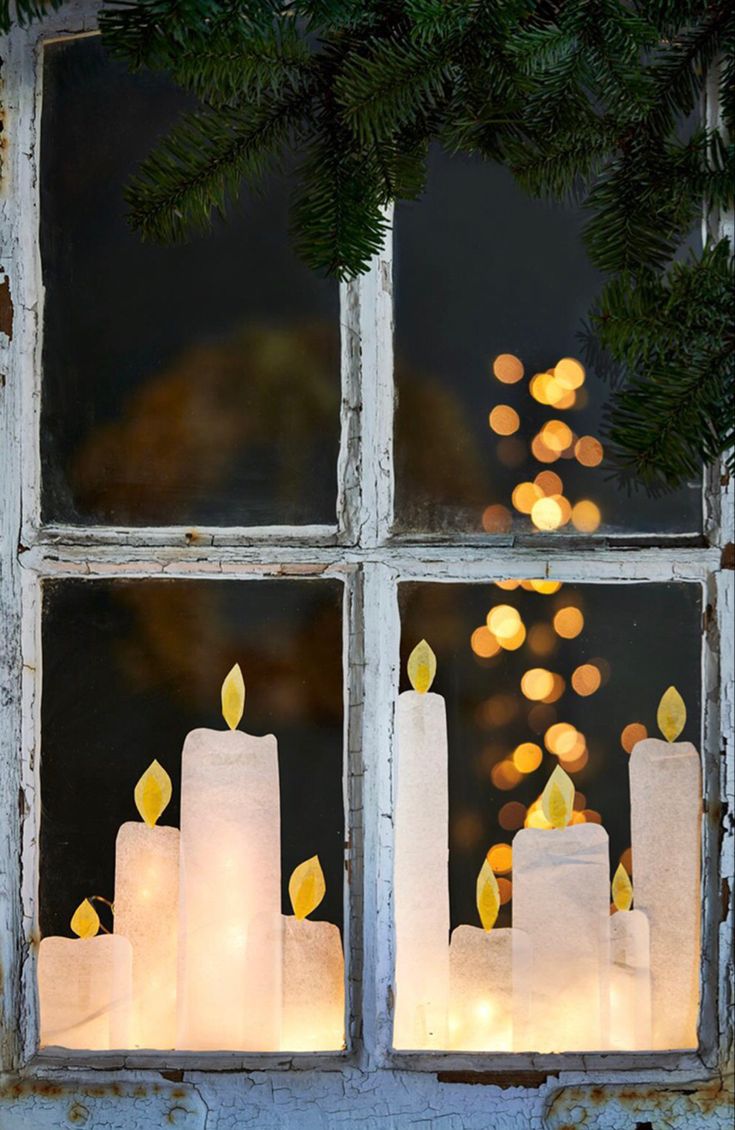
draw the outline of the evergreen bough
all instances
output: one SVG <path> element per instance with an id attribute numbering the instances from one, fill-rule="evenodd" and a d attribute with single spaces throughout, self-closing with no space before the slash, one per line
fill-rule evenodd
<path id="1" fill-rule="evenodd" d="M 692 0 L 110 0 L 99 16 L 105 43 L 128 67 L 162 70 L 201 101 L 145 161 L 127 191 L 131 222 L 144 239 L 175 241 L 209 227 L 214 213 L 224 214 L 245 185 L 252 188 L 292 150 L 299 156 L 291 212 L 294 243 L 305 262 L 317 272 L 348 280 L 363 272 L 384 241 L 387 203 L 421 197 L 430 143 L 503 163 L 532 195 L 581 201 L 588 216 L 583 236 L 591 261 L 609 277 L 587 325 L 588 348 L 601 371 L 616 374 L 607 432 L 621 473 L 654 489 L 678 486 L 723 453 L 733 471 L 735 352 L 732 256 L 727 241 L 709 238 L 700 254 L 685 249 L 704 207 L 712 219 L 732 208 L 733 44 L 735 9 L 730 0 L 703 3 Z M 721 123 L 706 126 L 698 115 L 708 74 L 718 73 Z M 17 0 L 14 17 L 25 23 L 61 0 Z M 0 0 L 0 26 L 12 22 L 9 0 Z"/>

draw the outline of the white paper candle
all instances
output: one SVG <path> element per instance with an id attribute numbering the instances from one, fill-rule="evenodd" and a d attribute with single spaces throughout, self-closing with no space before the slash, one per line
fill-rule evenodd
<path id="1" fill-rule="evenodd" d="M 636 744 L 630 758 L 631 818 L 633 864 L 635 880 L 635 906 L 649 918 L 650 935 L 653 1048 L 657 1050 L 694 1048 L 697 1044 L 697 1021 L 699 998 L 700 941 L 700 897 L 701 771 L 699 754 L 690 742 L 674 743 L 684 725 L 685 713 L 679 694 L 670 688 L 659 707 L 659 724 L 668 740 L 646 739 Z"/>
<path id="2" fill-rule="evenodd" d="M 446 1047 L 449 967 L 448 804 L 448 754 L 445 701 L 442 696 L 429 692 L 437 664 L 429 645 L 423 640 L 413 651 L 407 668 L 413 689 L 399 695 L 396 712 L 397 754 L 394 824 L 395 834 L 394 880 L 395 937 L 396 941 L 394 1046 L 401 1049 Z"/>
<path id="3" fill-rule="evenodd" d="M 513 926 L 528 934 L 533 952 L 530 985 L 530 1021 L 525 1050 L 547 1052 L 598 1050 L 606 1047 L 609 1005 L 609 842 L 607 832 L 598 824 L 565 825 L 572 812 L 574 784 L 558 765 L 544 791 L 544 814 L 554 827 L 550 830 L 528 828 L 517 832 L 513 842 Z"/>
<path id="4" fill-rule="evenodd" d="M 651 1046 L 651 998 L 649 924 L 645 914 L 639 910 L 619 911 L 610 917 L 610 958 L 611 962 L 609 1047 L 613 1049 L 626 1050 L 649 1050 Z"/>
<path id="5" fill-rule="evenodd" d="M 295 915 L 283 917 L 283 1004 L 281 1048 L 288 1051 L 317 1051 L 340 1050 L 344 1047 L 344 959 L 339 929 L 331 923 L 309 921 L 306 916 L 319 906 L 325 892 L 324 876 L 317 856 L 296 867 L 288 886 Z"/>
<path id="6" fill-rule="evenodd" d="M 155 760 L 136 785 L 135 800 L 144 822 L 129 822 L 122 825 L 117 835 L 115 873 L 115 933 L 128 938 L 133 951 L 132 1047 L 166 1049 L 175 1047 L 179 868 L 179 831 L 171 827 L 156 827 L 156 822 L 169 802 L 171 794 L 170 777 Z"/>
<path id="7" fill-rule="evenodd" d="M 77 938 L 47 937 L 40 942 L 38 958 L 38 982 L 40 1013 L 40 1045 L 92 1050 L 124 1049 L 130 1046 L 130 1013 L 132 985 L 132 950 L 126 938 L 108 934 L 95 937 L 100 921 L 91 905 L 86 899 L 72 918 L 72 928 L 81 932 Z"/>
<path id="8" fill-rule="evenodd" d="M 177 1047 L 191 1049 L 278 1050 L 280 1039 L 281 974 L 280 806 L 277 744 L 274 736 L 255 737 L 234 729 L 243 713 L 244 687 L 238 666 L 231 671 L 223 686 L 223 710 L 230 732 L 199 729 L 187 735 L 182 756 L 180 910 Z"/>

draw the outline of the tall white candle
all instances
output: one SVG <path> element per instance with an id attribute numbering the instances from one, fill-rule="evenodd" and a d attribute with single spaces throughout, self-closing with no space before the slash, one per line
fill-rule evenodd
<path id="1" fill-rule="evenodd" d="M 223 713 L 231 729 L 228 733 L 200 728 L 187 735 L 182 756 L 180 910 L 177 1048 L 199 1049 L 279 1050 L 280 1037 L 281 975 L 281 935 L 280 806 L 277 743 L 274 736 L 257 737 L 235 730 L 242 713 L 244 686 L 237 666 L 223 684 Z"/>
<path id="2" fill-rule="evenodd" d="M 345 1041 L 344 1032 L 344 960 L 340 932 L 336 926 L 327 922 L 309 921 L 307 917 L 321 902 L 325 892 L 324 876 L 317 856 L 296 867 L 288 886 L 295 915 L 283 917 L 283 1004 L 281 1049 L 291 1051 L 317 1051 L 342 1050 Z"/>
<path id="3" fill-rule="evenodd" d="M 448 751 L 445 702 L 442 696 L 429 692 L 436 668 L 435 654 L 424 640 L 412 652 L 407 669 L 413 689 L 399 695 L 396 712 L 397 752 L 395 809 L 394 901 L 396 945 L 394 1047 L 404 1049 L 446 1047 L 449 968 L 448 800 Z"/>
<path id="4" fill-rule="evenodd" d="M 574 786 L 567 774 L 558 765 L 544 791 L 544 814 L 554 827 L 550 830 L 528 828 L 517 832 L 513 842 L 513 926 L 528 934 L 533 952 L 530 985 L 530 1020 L 525 1050 L 551 1052 L 605 1049 L 607 1038 L 609 1003 L 609 838 L 600 824 L 565 825 L 572 812 Z"/>
<path id="5" fill-rule="evenodd" d="M 697 1020 L 699 1001 L 700 937 L 700 902 L 701 770 L 699 754 L 691 743 L 674 741 L 683 727 L 686 712 L 678 694 L 670 687 L 659 706 L 659 724 L 668 740 L 646 739 L 636 744 L 630 757 L 631 825 L 636 907 L 649 918 L 650 936 L 653 1048 L 657 1050 L 694 1048 L 697 1044 Z"/>
<path id="6" fill-rule="evenodd" d="M 72 928 L 80 934 L 77 938 L 47 937 L 40 942 L 38 958 L 38 983 L 40 1014 L 40 1045 L 90 1050 L 107 1050 L 130 1047 L 130 1013 L 132 986 L 132 950 L 126 938 L 110 934 L 96 936 L 100 921 L 91 905 L 86 899 L 72 918 Z"/>
<path id="7" fill-rule="evenodd" d="M 144 822 L 127 822 L 120 827 L 116 843 L 115 884 L 115 933 L 128 938 L 133 951 L 132 1047 L 166 1049 L 175 1047 L 179 868 L 179 830 L 171 827 L 156 827 L 156 822 L 169 802 L 171 794 L 171 778 L 155 760 L 136 785 L 135 800 Z"/>

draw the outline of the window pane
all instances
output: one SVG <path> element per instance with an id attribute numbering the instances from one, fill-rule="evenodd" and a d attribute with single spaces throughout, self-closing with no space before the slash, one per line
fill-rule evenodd
<path id="1" fill-rule="evenodd" d="M 287 884 L 296 866 L 317 855 L 327 884 L 323 900 L 310 914 L 307 929 L 343 926 L 343 856 L 341 584 L 328 581 L 186 581 L 51 582 L 44 591 L 40 878 L 40 923 L 42 936 L 71 937 L 70 918 L 77 905 L 93 894 L 119 900 L 120 864 L 116 865 L 116 838 L 123 822 L 141 822 L 134 801 L 134 785 L 155 758 L 171 777 L 173 793 L 159 824 L 182 829 L 182 857 L 203 849 L 191 843 L 192 803 L 190 790 L 188 834 L 180 811 L 182 747 L 204 732 L 208 740 L 186 757 L 213 758 L 207 742 L 272 734 L 277 742 L 277 765 L 266 801 L 280 811 L 280 858 L 260 861 L 282 877 L 277 891 L 278 912 L 292 914 Z M 211 783 L 214 799 L 205 822 L 221 821 L 211 832 L 212 850 L 232 852 L 219 866 L 205 860 L 212 888 L 220 893 L 211 924 L 209 991 L 216 996 L 220 938 L 228 938 L 229 906 L 237 908 L 243 886 L 252 881 L 242 849 L 230 843 L 229 795 Z M 240 662 L 246 686 L 245 711 L 237 734 L 227 734 L 220 707 L 220 686 L 235 661 Z M 228 1028 L 211 1036 L 215 1047 L 256 1046 Z M 233 982 L 227 1014 L 236 1024 L 245 1007 Z M 196 932 L 182 920 L 178 937 L 193 947 Z M 261 758 L 263 737 L 236 756 Z M 266 820 L 257 835 L 278 840 L 278 829 Z M 131 1039 L 131 1046 L 174 1046 L 147 1041 L 144 1036 Z M 211 1043 L 192 1041 L 175 1046 L 211 1047 Z M 105 907 L 97 905 L 103 923 L 110 925 Z M 258 899 L 265 900 L 267 872 Z M 182 916 L 188 905 L 182 889 Z"/>
<path id="2" fill-rule="evenodd" d="M 630 753 L 636 743 L 647 736 L 658 739 L 657 709 L 664 690 L 675 685 L 685 701 L 688 717 L 679 741 L 700 746 L 700 657 L 701 591 L 695 584 L 599 585 L 565 583 L 552 593 L 503 582 L 503 587 L 471 584 L 401 584 L 401 691 L 410 686 L 404 675 L 411 650 L 425 637 L 438 657 L 433 690 L 447 706 L 449 883 L 440 855 L 431 870 L 432 850 L 442 846 L 442 827 L 408 828 L 400 822 L 411 805 L 400 794 L 402 782 L 411 778 L 411 722 L 400 721 L 410 702 L 404 699 L 398 712 L 397 885 L 400 881 L 400 837 L 420 848 L 425 900 L 436 903 L 434 918 L 422 927 L 422 953 L 431 953 L 430 929 L 436 929 L 436 966 L 447 960 L 447 930 L 478 928 L 470 942 L 481 936 L 476 883 L 486 857 L 495 872 L 501 903 L 492 938 L 497 945 L 513 940 L 506 928 L 519 929 L 515 906 L 530 881 L 514 869 L 516 838 L 522 828 L 547 829 L 543 848 L 560 843 L 537 803 L 554 769 L 560 765 L 573 783 L 573 823 L 601 825 L 610 841 L 598 846 L 603 856 L 602 912 L 607 920 L 611 880 L 621 861 L 631 877 L 636 908 L 650 898 L 650 875 L 636 873 L 635 846 L 631 854 Z M 412 1025 L 401 1012 L 401 890 L 397 889 L 397 1018 L 402 1027 L 396 1045 L 511 1050 L 509 1031 L 489 1026 L 487 1032 L 468 1036 L 451 982 L 442 1042 Z M 531 999 L 531 1028 L 513 1044 L 513 1050 L 585 1050 L 584 1039 L 559 1015 L 555 1046 L 543 1045 L 545 1004 Z M 661 1004 L 654 988 L 654 1035 L 632 1035 L 615 1024 L 585 1048 L 690 1047 L 693 1031 L 679 1017 L 678 1043 L 668 1042 L 665 1029 L 656 1042 L 656 1006 Z M 699 884 L 688 884 L 682 874 L 676 909 L 667 907 L 666 922 L 689 923 L 698 948 Z M 443 788 L 444 773 L 432 763 L 420 790 L 419 812 L 425 817 Z M 438 734 L 436 721 L 422 731 L 422 765 L 432 756 L 447 759 Z M 696 1018 L 697 964 L 693 961 L 687 990 L 677 994 L 693 1023 Z M 651 932 L 651 960 L 654 966 L 668 940 L 658 935 L 654 907 L 646 906 Z M 559 968 L 559 994 L 573 1000 L 575 975 Z M 575 907 L 561 877 L 557 905 L 572 921 Z M 544 927 L 554 942 L 570 928 L 553 921 L 553 912 Z M 677 855 L 676 838 L 686 822 L 682 816 L 666 845 L 672 859 Z M 415 977 L 418 965 L 408 934 L 403 953 Z M 686 865 L 694 866 L 699 848 L 698 823 Z M 654 832 L 671 813 L 657 810 L 648 821 Z M 511 988 L 509 954 L 499 990 Z M 442 932 L 440 899 L 449 900 L 445 928 Z M 684 803 L 696 808 L 699 790 L 693 788 Z M 532 952 L 543 960 L 544 944 Z M 679 938 L 679 953 L 684 953 L 686 938 Z M 529 1003 L 520 999 L 519 1012 Z"/>
<path id="3" fill-rule="evenodd" d="M 440 533 L 517 532 L 558 529 L 565 533 L 698 531 L 702 526 L 699 483 L 655 500 L 641 491 L 629 496 L 610 479 L 598 445 L 610 385 L 589 365 L 582 388 L 544 390 L 542 381 L 533 386 L 545 404 L 529 392 L 530 378 L 555 367 L 560 358 L 584 359 L 578 336 L 603 278 L 589 263 L 580 238 L 583 218 L 579 209 L 555 206 L 527 197 L 504 168 L 433 152 L 427 193 L 419 204 L 398 206 L 396 222 L 396 364 L 399 399 L 396 428 L 397 529 Z M 543 502 L 531 519 L 532 502 L 557 494 L 570 503 L 589 502 L 570 517 L 567 503 Z M 500 378 L 493 374 L 493 360 L 507 354 Z M 579 369 L 566 374 L 567 385 L 577 384 Z M 527 484 L 519 496 L 512 493 L 521 482 Z"/>
<path id="4" fill-rule="evenodd" d="M 285 524 L 334 522 L 340 398 L 337 284 L 317 279 L 295 259 L 287 235 L 287 177 L 273 174 L 260 196 L 245 196 L 211 235 L 174 248 L 141 243 L 126 222 L 123 189 L 133 171 L 190 101 L 160 75 L 130 74 L 106 56 L 99 40 L 88 38 L 45 47 L 41 159 L 41 250 L 45 290 L 42 419 L 43 516 L 46 521 L 124 524 Z"/>

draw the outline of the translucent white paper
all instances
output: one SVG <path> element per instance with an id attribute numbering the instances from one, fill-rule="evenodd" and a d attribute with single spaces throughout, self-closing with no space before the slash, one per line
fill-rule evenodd
<path id="1" fill-rule="evenodd" d="M 651 1050 L 651 993 L 649 924 L 645 915 L 641 910 L 617 911 L 610 919 L 610 958 L 611 962 L 609 1048 L 623 1050 Z"/>
<path id="2" fill-rule="evenodd" d="M 176 1002 L 179 866 L 179 830 L 169 827 L 150 827 L 142 822 L 127 822 L 120 827 L 116 843 L 115 884 L 115 933 L 128 938 L 133 951 L 132 1047 L 164 1049 L 174 1048 L 176 1039 Z"/>
<path id="3" fill-rule="evenodd" d="M 630 760 L 631 817 L 634 899 L 636 908 L 647 915 L 650 931 L 651 981 L 653 1049 L 693 1049 L 697 1044 L 696 1028 L 699 1000 L 700 935 L 700 900 L 701 771 L 699 755 L 691 743 L 672 743 L 648 738 L 635 745 Z"/>
<path id="4" fill-rule="evenodd" d="M 334 924 L 286 916 L 283 920 L 283 1004 L 281 1048 L 287 1051 L 318 1051 L 341 1050 L 344 1045 L 344 961 L 340 932 Z"/>
<path id="5" fill-rule="evenodd" d="M 278 1050 L 280 1043 L 281 981 L 281 939 L 280 806 L 277 743 L 273 736 L 254 737 L 240 731 L 196 730 L 187 735 L 182 756 L 178 1048 L 206 1050 L 227 1049 L 265 1051 Z"/>
<path id="6" fill-rule="evenodd" d="M 445 701 L 441 695 L 408 691 L 399 696 L 396 709 L 397 751 L 395 813 L 394 907 L 396 938 L 394 1047 L 403 1049 L 446 1048 L 449 966 L 448 813 L 448 754 Z"/>
<path id="7" fill-rule="evenodd" d="M 449 1047 L 454 1050 L 481 1051 L 510 1051 L 514 1049 L 514 1028 L 518 1034 L 524 1033 L 528 1018 L 528 990 L 530 967 L 530 940 L 515 929 L 487 930 L 463 924 L 452 932 L 450 947 L 449 1034 Z"/>
<path id="8" fill-rule="evenodd" d="M 38 958 L 38 983 L 40 1010 L 40 1045 L 92 1050 L 125 1049 L 131 1045 L 132 949 L 127 939 L 112 934 L 88 938 L 47 937 L 40 942 Z"/>
<path id="9" fill-rule="evenodd" d="M 513 926 L 529 936 L 533 954 L 530 981 L 530 1020 L 523 1050 L 554 1052 L 604 1049 L 607 1039 L 609 1000 L 609 845 L 607 832 L 598 824 L 583 824 L 555 830 L 522 829 L 513 840 Z"/>

